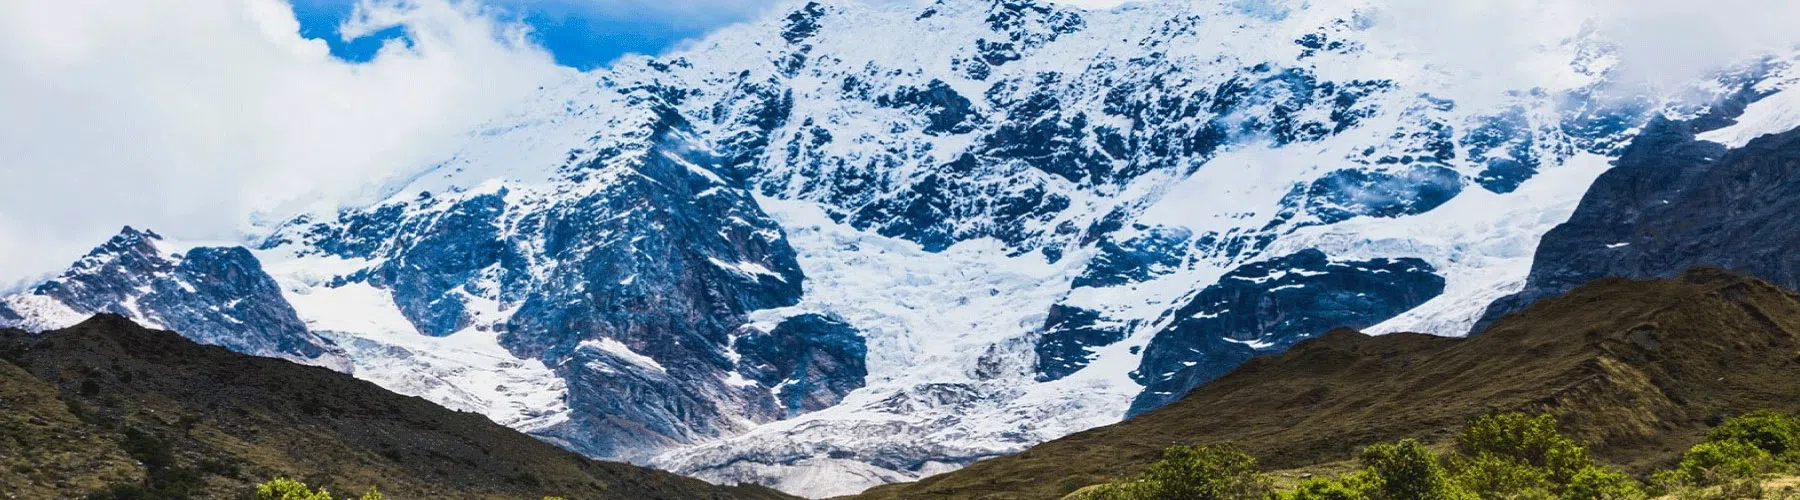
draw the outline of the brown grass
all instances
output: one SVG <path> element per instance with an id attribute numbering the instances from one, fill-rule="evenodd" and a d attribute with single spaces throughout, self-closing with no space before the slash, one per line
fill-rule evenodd
<path id="1" fill-rule="evenodd" d="M 151 436 L 174 456 L 174 467 L 197 472 L 203 485 L 193 496 L 205 498 L 244 498 L 257 482 L 284 475 L 340 494 L 359 493 L 375 485 L 391 498 L 539 498 L 548 494 L 574 498 L 659 499 L 792 498 L 761 487 L 728 488 L 641 467 L 590 460 L 493 423 L 481 415 L 450 411 L 418 398 L 401 396 L 340 373 L 193 344 L 173 333 L 145 330 L 119 317 L 98 317 L 74 328 L 36 336 L 16 331 L 0 331 L 0 464 L 0 489 L 27 498 L 78 497 L 109 486 L 139 484 L 151 471 L 133 459 L 125 443 L 130 432 Z"/>

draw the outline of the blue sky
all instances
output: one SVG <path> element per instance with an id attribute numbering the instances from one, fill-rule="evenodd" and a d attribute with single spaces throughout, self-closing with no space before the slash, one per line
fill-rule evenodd
<path id="1" fill-rule="evenodd" d="M 771 0 L 666 0 L 484 0 L 499 20 L 523 23 L 531 28 L 533 39 L 552 53 L 559 64 L 585 70 L 601 66 L 626 53 L 655 54 L 683 40 L 701 35 L 720 26 L 750 18 L 775 1 Z M 344 41 L 336 29 L 352 14 L 357 0 L 291 0 L 304 37 L 327 40 L 334 55 L 342 59 L 359 62 L 369 60 L 387 39 L 404 39 L 404 32 L 396 27 L 354 40 Z"/>

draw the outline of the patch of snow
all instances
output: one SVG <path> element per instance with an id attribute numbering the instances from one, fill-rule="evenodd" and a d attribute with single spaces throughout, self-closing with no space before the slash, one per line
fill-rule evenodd
<path id="1" fill-rule="evenodd" d="M 1792 87 L 1800 84 L 1800 71 L 1793 72 L 1784 79 L 1774 80 L 1757 90 L 1770 91 L 1781 89 L 1774 94 L 1749 105 L 1734 125 L 1700 134 L 1699 139 L 1723 144 L 1731 148 L 1740 148 L 1759 137 L 1786 132 L 1800 128 L 1800 89 Z"/>
<path id="2" fill-rule="evenodd" d="M 583 349 L 593 349 L 610 354 L 633 364 L 662 373 L 667 373 L 666 369 L 654 359 L 636 352 L 617 340 L 610 338 L 601 338 L 603 339 L 582 341 L 577 347 Z"/>
<path id="3" fill-rule="evenodd" d="M 269 258 L 286 297 L 309 328 L 339 345 L 353 363 L 353 375 L 401 394 L 421 397 L 449 408 L 483 414 L 494 422 L 527 432 L 550 428 L 567 420 L 567 383 L 539 360 L 517 358 L 500 345 L 497 332 L 480 324 L 441 338 L 420 334 L 399 310 L 389 292 L 364 283 L 351 283 L 336 287 L 309 284 L 329 281 L 320 275 L 321 270 L 346 270 L 358 261 L 323 257 Z M 470 309 L 483 309 L 481 302 L 473 302 Z"/>

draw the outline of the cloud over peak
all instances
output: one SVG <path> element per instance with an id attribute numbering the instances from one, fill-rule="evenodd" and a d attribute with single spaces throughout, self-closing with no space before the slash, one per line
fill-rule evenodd
<path id="1" fill-rule="evenodd" d="M 471 127 L 535 90 L 539 84 L 567 70 L 554 65 L 548 54 L 526 42 L 520 27 L 493 22 L 466 4 L 435 0 L 364 4 L 356 24 L 363 29 L 405 28 L 412 43 L 389 43 L 368 63 L 350 63 L 331 57 L 324 41 L 301 37 L 291 6 L 281 0 L 19 0 L 0 3 L 0 110 L 0 185 L 13 187 L 0 196 L 0 274 L 0 284 L 57 269 L 127 222 L 190 238 L 234 238 L 250 212 L 292 210 L 314 199 L 358 195 L 362 183 L 398 169 L 416 167 Z"/>

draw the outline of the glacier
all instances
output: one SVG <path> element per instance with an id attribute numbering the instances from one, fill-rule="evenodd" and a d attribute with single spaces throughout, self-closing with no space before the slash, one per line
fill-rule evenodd
<path id="1" fill-rule="evenodd" d="M 313 210 L 248 229 L 245 242 L 184 244 L 149 237 L 100 248 L 58 279 L 0 300 L 0 324 L 46 330 L 110 311 L 241 351 L 330 366 L 400 392 L 476 413 L 590 456 L 644 463 L 722 483 L 756 482 L 810 497 L 831 496 L 928 476 L 1153 409 L 1243 362 L 1336 327 L 1467 335 L 1493 301 L 1523 290 L 1540 239 L 1569 215 L 1643 125 L 1658 116 L 1742 118 L 1707 137 L 1730 143 L 1796 127 L 1791 55 L 1757 62 L 1657 95 L 1611 81 L 1607 41 L 1581 30 L 1542 45 L 1541 86 L 1471 96 L 1461 73 L 1424 62 L 1370 30 L 1381 2 L 1138 2 L 1103 11 L 1029 0 L 943 0 L 924 2 L 796 1 L 763 20 L 728 28 L 663 57 L 636 57 L 547 86 L 531 101 L 475 130 L 442 161 L 370 185 L 384 186 L 381 202 Z M 196 254 L 233 256 L 231 274 L 203 266 L 172 281 L 163 277 Z M 153 289 L 211 281 L 227 285 L 211 293 L 155 294 Z M 150 256 L 123 266 L 94 265 L 124 255 Z"/>

